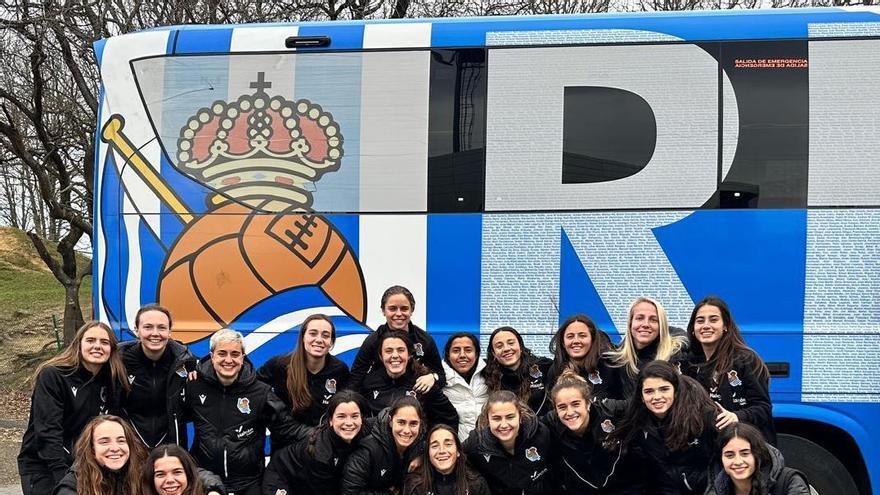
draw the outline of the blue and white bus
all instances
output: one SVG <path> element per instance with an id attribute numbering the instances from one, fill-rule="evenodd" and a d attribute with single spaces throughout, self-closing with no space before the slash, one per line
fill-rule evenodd
<path id="1" fill-rule="evenodd" d="M 667 307 L 672 325 L 684 326 L 695 301 L 714 293 L 728 301 L 751 346 L 769 363 L 779 440 L 789 462 L 805 471 L 821 495 L 880 493 L 880 96 L 880 11 L 868 9 L 774 10 L 165 27 L 97 42 L 102 81 L 96 171 L 94 284 L 96 314 L 127 336 L 139 305 L 158 301 L 174 312 L 176 335 L 203 354 L 208 334 L 227 325 L 243 332 L 255 363 L 293 347 L 299 323 L 313 311 L 332 315 L 342 335 L 334 351 L 350 359 L 370 329 L 382 322 L 378 297 L 391 284 L 405 285 L 417 296 L 414 322 L 428 329 L 441 346 L 450 332 L 465 330 L 484 334 L 505 323 L 525 332 L 531 349 L 545 352 L 550 335 L 568 314 L 589 313 L 612 336 L 624 331 L 627 306 L 638 295 L 654 296 Z"/>

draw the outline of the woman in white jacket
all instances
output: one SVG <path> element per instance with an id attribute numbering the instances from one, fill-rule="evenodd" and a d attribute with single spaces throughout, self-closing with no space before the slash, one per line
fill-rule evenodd
<path id="1" fill-rule="evenodd" d="M 443 365 L 447 379 L 443 392 L 458 412 L 459 420 L 458 437 L 463 442 L 475 427 L 477 419 L 488 396 L 488 390 L 481 372 L 486 364 L 480 357 L 480 349 L 479 342 L 476 336 L 470 333 L 460 332 L 450 336 L 445 345 Z"/>

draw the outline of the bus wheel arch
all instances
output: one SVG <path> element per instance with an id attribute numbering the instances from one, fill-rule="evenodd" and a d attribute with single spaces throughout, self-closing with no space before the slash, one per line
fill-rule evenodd
<path id="1" fill-rule="evenodd" d="M 846 431 L 825 423 L 807 420 L 787 419 L 777 419 L 778 447 L 782 452 L 788 466 L 804 471 L 818 495 L 872 495 L 871 484 L 861 451 L 853 438 Z"/>

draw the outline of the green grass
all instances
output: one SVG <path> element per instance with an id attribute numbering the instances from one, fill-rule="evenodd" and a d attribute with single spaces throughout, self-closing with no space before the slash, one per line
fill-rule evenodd
<path id="1" fill-rule="evenodd" d="M 30 313 L 43 312 L 57 308 L 59 318 L 63 311 L 65 294 L 62 286 L 48 270 L 38 256 L 30 241 L 22 231 L 9 228 L 0 228 L 0 243 L 8 249 L 0 249 L 0 321 L 6 320 L 21 312 Z M 86 318 L 91 307 L 91 276 L 83 280 L 80 290 L 80 298 Z M 79 261 L 85 266 L 92 261 L 83 256 Z"/>

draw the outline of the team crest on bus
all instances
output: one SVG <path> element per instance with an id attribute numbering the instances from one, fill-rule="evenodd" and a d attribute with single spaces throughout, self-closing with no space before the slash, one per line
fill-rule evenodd
<path id="1" fill-rule="evenodd" d="M 331 394 L 335 394 L 337 390 L 337 383 L 336 379 L 332 378 L 326 380 L 325 385 L 325 389 Z"/>
<path id="2" fill-rule="evenodd" d="M 249 398 L 245 397 L 246 398 L 238 398 L 237 403 L 237 407 L 240 412 L 244 414 L 250 414 L 251 412 L 250 403 Z"/>
<path id="3" fill-rule="evenodd" d="M 541 457 L 536 447 L 532 446 L 527 449 L 525 453 L 526 458 L 531 461 L 534 462 L 541 460 Z"/>
<path id="4" fill-rule="evenodd" d="M 159 172 L 159 163 L 149 163 L 123 132 L 124 116 L 112 115 L 102 131 L 102 137 L 119 156 L 131 157 L 129 165 L 142 177 L 146 186 L 184 225 L 179 237 L 166 248 L 165 260 L 158 276 L 157 301 L 170 309 L 181 323 L 174 328 L 184 343 L 196 342 L 229 325 L 246 311 L 276 294 L 299 288 L 316 287 L 346 315 L 363 325 L 366 321 L 366 288 L 360 264 L 350 243 L 327 217 L 313 212 L 315 185 L 323 175 L 339 170 L 344 154 L 342 129 L 331 113 L 309 99 L 290 99 L 266 92 L 273 86 L 260 71 L 250 86 L 254 91 L 228 100 L 220 99 L 191 113 L 178 133 L 176 153 L 169 152 L 172 165 L 184 175 L 210 189 L 205 198 L 206 214 L 197 213 Z M 225 280 L 222 290 L 206 285 L 208 280 Z"/>

